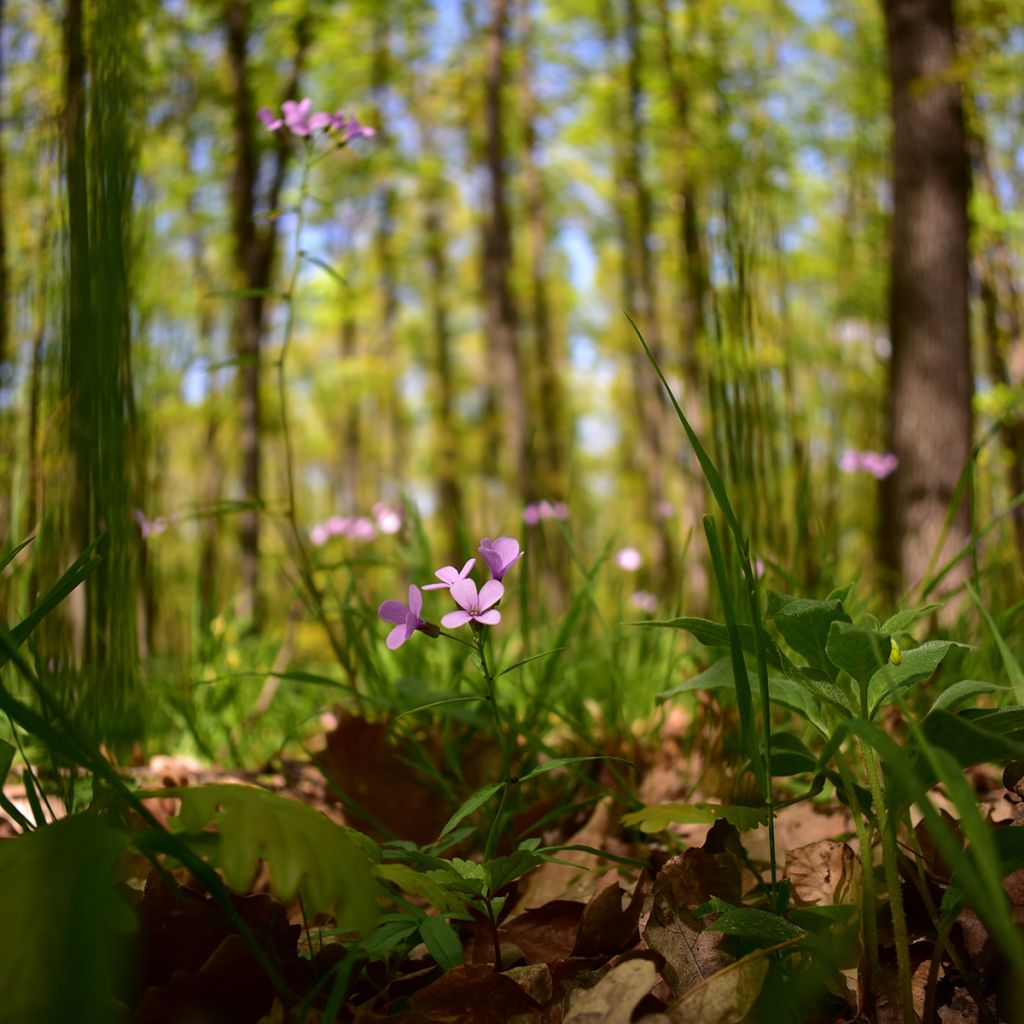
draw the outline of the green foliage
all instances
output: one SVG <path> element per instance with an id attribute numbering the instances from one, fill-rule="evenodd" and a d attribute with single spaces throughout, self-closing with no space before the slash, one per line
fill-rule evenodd
<path id="1" fill-rule="evenodd" d="M 112 1006 L 128 964 L 128 938 L 135 925 L 132 913 L 116 887 L 115 868 L 128 843 L 128 836 L 93 814 L 79 814 L 48 825 L 37 831 L 0 843 L 0 895 L 4 954 L 0 961 L 0 986 L 4 994 L 0 1017 L 12 1021 L 75 1021 L 84 1024 L 107 1024 L 111 1018 Z"/>
<path id="2" fill-rule="evenodd" d="M 308 913 L 333 910 L 342 927 L 366 935 L 373 927 L 377 912 L 377 891 L 372 864 L 380 857 L 379 850 L 365 835 L 335 824 L 308 806 L 254 787 L 216 784 L 183 788 L 174 792 L 182 801 L 178 829 L 198 833 L 211 824 L 218 826 L 212 859 L 233 888 L 244 891 L 250 883 L 261 858 L 266 861 L 273 890 L 284 901 L 300 894 Z"/>

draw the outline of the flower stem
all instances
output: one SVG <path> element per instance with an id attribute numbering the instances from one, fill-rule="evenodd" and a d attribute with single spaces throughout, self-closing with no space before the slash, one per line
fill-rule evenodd
<path id="1" fill-rule="evenodd" d="M 486 632 L 481 629 L 475 635 L 487 692 L 486 698 L 491 708 L 496 736 L 501 754 L 501 776 L 504 783 L 498 808 L 488 833 L 484 853 L 485 862 L 493 856 L 500 834 L 500 824 L 505 808 L 512 783 L 511 768 L 511 751 L 496 697 L 495 679 L 489 667 L 486 655 Z"/>

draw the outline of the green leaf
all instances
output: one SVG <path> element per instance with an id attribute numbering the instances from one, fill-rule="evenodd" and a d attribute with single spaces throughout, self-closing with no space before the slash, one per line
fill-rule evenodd
<path id="1" fill-rule="evenodd" d="M 996 624 L 982 602 L 978 594 L 970 584 L 965 582 L 965 586 L 972 599 L 985 619 L 992 633 L 1014 692 L 1015 700 L 1019 703 L 1024 703 L 1024 674 L 1019 663 L 1007 644 Z"/>
<path id="2" fill-rule="evenodd" d="M 547 760 L 519 778 L 518 782 L 524 782 L 551 771 L 571 764 L 599 760 L 611 760 L 620 761 L 632 767 L 636 767 L 634 763 L 625 758 L 611 755 L 589 755 L 585 756 L 559 757 Z"/>
<path id="3" fill-rule="evenodd" d="M 483 865 L 489 893 L 494 894 L 510 882 L 534 869 L 544 861 L 545 857 L 536 851 L 520 849 L 511 854 L 488 861 Z"/>
<path id="4" fill-rule="evenodd" d="M 1009 688 L 978 680 L 962 680 L 951 685 L 939 694 L 932 706 L 931 711 L 941 710 L 952 711 L 974 696 L 984 693 L 989 693 L 1001 690 L 1009 690 Z"/>
<path id="5" fill-rule="evenodd" d="M 624 826 L 637 828 L 646 833 L 655 833 L 664 830 L 670 824 L 711 824 L 722 819 L 727 820 L 740 831 L 746 831 L 767 823 L 769 815 L 769 808 L 713 804 L 702 802 L 694 804 L 670 803 L 651 806 L 625 815 L 621 819 Z"/>
<path id="6" fill-rule="evenodd" d="M 816 757 L 798 737 L 791 733 L 774 733 L 771 740 L 772 752 L 772 776 L 787 776 L 804 773 L 815 773 L 818 767 Z"/>
<path id="7" fill-rule="evenodd" d="M 514 663 L 510 666 L 500 671 L 495 677 L 497 679 L 522 667 L 529 663 L 549 656 L 553 654 L 559 653 L 565 649 L 564 647 L 557 647 L 520 660 Z"/>
<path id="8" fill-rule="evenodd" d="M 838 668 L 844 671 L 863 687 L 867 685 L 872 676 L 888 662 L 892 645 L 891 638 L 886 634 L 837 620 L 830 625 L 826 649 L 829 660 Z"/>
<path id="9" fill-rule="evenodd" d="M 302 257 L 304 261 L 317 267 L 328 273 L 343 288 L 347 286 L 347 281 L 337 270 L 324 260 L 320 258 L 303 252 Z"/>
<path id="10" fill-rule="evenodd" d="M 768 676 L 769 697 L 772 702 L 795 712 L 813 724 L 824 736 L 829 734 L 829 727 L 821 709 L 819 699 L 836 700 L 835 695 L 830 693 L 825 699 L 817 693 L 804 673 L 799 672 L 800 682 L 773 675 Z M 659 703 L 685 692 L 723 689 L 734 690 L 735 682 L 731 656 L 721 659 L 687 682 L 657 695 Z M 760 688 L 757 674 L 747 668 L 751 688 Z M 849 708 L 841 691 L 834 687 L 843 703 L 839 706 L 848 714 Z"/>
<path id="11" fill-rule="evenodd" d="M 0 739 L 0 787 L 6 779 L 16 754 L 16 747 L 4 740 Z"/>
<path id="12" fill-rule="evenodd" d="M 5 954 L 0 959 L 0 1019 L 13 1022 L 74 1022 L 78 1024 L 106 1024 L 110 1021 L 119 966 L 125 962 L 127 935 L 134 929 L 134 919 L 117 888 L 116 869 L 129 838 L 93 814 L 80 814 L 57 821 L 38 830 L 0 843 L 0 936 Z"/>
<path id="13" fill-rule="evenodd" d="M 366 935 L 374 928 L 377 912 L 377 887 L 372 864 L 373 841 L 335 823 L 305 804 L 248 785 L 211 784 L 164 791 L 181 798 L 181 811 L 177 820 L 180 830 L 199 832 L 212 823 L 218 825 L 216 861 L 231 888 L 246 891 L 261 858 L 267 863 L 272 889 L 279 898 L 288 901 L 301 891 L 308 914 L 333 909 L 341 927 Z"/>
<path id="14" fill-rule="evenodd" d="M 488 784 L 475 791 L 453 814 L 443 828 L 438 838 L 443 838 L 447 835 L 464 819 L 482 806 L 505 786 L 506 782 L 498 782 Z"/>
<path id="15" fill-rule="evenodd" d="M 0 560 L 0 571 L 3 571 L 23 549 L 35 539 L 35 535 L 32 535 L 9 550 Z"/>
<path id="16" fill-rule="evenodd" d="M 962 715 L 955 715 L 941 709 L 929 713 L 922 722 L 924 734 L 930 743 L 948 750 L 962 767 L 1024 757 L 1024 735 L 1014 737 L 1013 733 L 1024 734 L 1024 716 L 1016 718 L 1016 728 L 997 728 L 1001 724 L 997 718 L 970 719 Z"/>
<path id="17" fill-rule="evenodd" d="M 396 885 L 404 891 L 425 900 L 432 906 L 441 911 L 460 912 L 465 909 L 465 901 L 460 893 L 452 892 L 433 877 L 406 864 L 393 862 L 380 864 L 375 869 L 378 877 Z"/>
<path id="18" fill-rule="evenodd" d="M 760 909 L 744 907 L 736 907 L 724 900 L 714 897 L 694 912 L 702 917 L 712 912 L 722 915 L 705 927 L 709 931 L 716 931 L 773 945 L 798 938 L 805 934 L 803 929 L 776 915 Z"/>
<path id="19" fill-rule="evenodd" d="M 626 625 L 678 629 L 688 632 L 703 645 L 711 647 L 728 647 L 730 642 L 729 637 L 728 626 L 705 619 L 692 617 L 681 617 L 676 619 L 655 621 L 650 620 L 622 623 Z M 762 631 L 762 640 L 767 664 L 788 674 L 794 667 L 768 635 Z M 755 634 L 752 626 L 746 623 L 737 623 L 740 641 L 743 650 L 750 654 L 756 654 Z"/>
<path id="20" fill-rule="evenodd" d="M 440 967 L 444 970 L 449 970 L 463 963 L 462 945 L 457 931 L 441 917 L 426 917 L 419 926 L 419 933 L 428 950 Z"/>
<path id="21" fill-rule="evenodd" d="M 879 709 L 891 699 L 893 690 L 901 692 L 930 677 L 953 647 L 971 651 L 970 646 L 950 641 L 937 640 L 924 643 L 915 648 L 903 652 L 900 665 L 887 665 L 870 681 L 868 690 L 870 717 L 874 717 Z"/>
<path id="22" fill-rule="evenodd" d="M 830 627 L 833 622 L 851 622 L 841 600 L 835 597 L 824 601 L 793 597 L 768 589 L 766 593 L 767 604 L 766 617 L 774 621 L 777 629 L 792 649 L 803 656 L 812 667 L 824 672 L 834 681 L 835 669 L 826 651 Z"/>
<path id="23" fill-rule="evenodd" d="M 884 622 L 879 631 L 892 635 L 898 635 L 904 633 L 915 623 L 940 607 L 939 603 L 932 603 L 916 608 L 900 610 Z"/>

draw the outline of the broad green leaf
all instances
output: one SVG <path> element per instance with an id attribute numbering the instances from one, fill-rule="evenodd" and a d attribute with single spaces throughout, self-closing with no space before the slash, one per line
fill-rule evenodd
<path id="1" fill-rule="evenodd" d="M 5 953 L 0 958 L 0 1019 L 12 1022 L 74 1022 L 78 1024 L 107 1024 L 111 1019 L 117 972 L 127 956 L 126 939 L 135 926 L 133 915 L 117 890 L 116 867 L 128 843 L 128 836 L 91 813 L 68 817 L 33 832 L 0 842 L 0 938 Z"/>
<path id="2" fill-rule="evenodd" d="M 835 621 L 830 626 L 826 649 L 829 660 L 838 668 L 844 671 L 862 686 L 866 686 L 870 679 L 879 669 L 888 664 L 892 643 L 888 635 L 845 622 Z"/>
<path id="3" fill-rule="evenodd" d="M 339 826 L 305 804 L 251 786 L 215 784 L 183 787 L 169 791 L 181 798 L 181 810 L 177 822 L 180 830 L 199 832 L 211 824 L 218 825 L 216 861 L 230 887 L 243 891 L 248 888 L 260 858 L 266 861 L 273 892 L 286 902 L 301 891 L 308 914 L 333 909 L 340 925 L 364 935 L 372 930 L 377 916 L 377 886 L 371 861 L 371 850 L 376 844 L 352 830 Z"/>
<path id="4" fill-rule="evenodd" d="M 769 815 L 768 808 L 713 804 L 701 802 L 695 804 L 669 803 L 651 806 L 625 815 L 621 819 L 624 826 L 637 828 L 646 833 L 662 832 L 669 824 L 711 824 L 722 819 L 727 820 L 740 831 L 746 831 L 767 823 Z"/>
<path id="5" fill-rule="evenodd" d="M 442 838 L 447 835 L 464 819 L 482 806 L 505 786 L 506 782 L 498 782 L 488 784 L 475 791 L 453 814 L 443 828 L 438 838 Z"/>
<path id="6" fill-rule="evenodd" d="M 462 895 L 446 888 L 433 877 L 406 864 L 392 862 L 376 865 L 376 874 L 380 878 L 393 883 L 406 892 L 424 899 L 432 906 L 441 911 L 459 912 L 465 908 L 465 901 Z"/>
<path id="7" fill-rule="evenodd" d="M 894 689 L 901 692 L 930 677 L 938 667 L 951 649 L 955 647 L 965 650 L 972 650 L 969 646 L 951 641 L 937 640 L 926 642 L 915 648 L 902 652 L 902 658 L 899 665 L 886 665 L 870 681 L 868 691 L 870 717 L 874 717 L 879 709 L 890 700 Z"/>
<path id="8" fill-rule="evenodd" d="M 835 680 L 835 669 L 827 654 L 826 648 L 831 624 L 836 621 L 850 622 L 841 600 L 834 598 L 823 601 L 793 597 L 768 589 L 766 593 L 767 602 L 766 617 L 774 621 L 777 629 L 792 649 L 803 656 L 810 666 L 828 674 L 831 679 Z"/>
<path id="9" fill-rule="evenodd" d="M 803 929 L 776 915 L 760 909 L 745 907 L 736 907 L 724 900 L 714 897 L 694 912 L 701 916 L 716 912 L 721 916 L 706 926 L 707 930 L 720 932 L 763 942 L 769 945 L 773 945 L 801 937 L 804 933 Z"/>
<path id="10" fill-rule="evenodd" d="M 463 962 L 462 945 L 456 930 L 441 917 L 428 917 L 420 923 L 419 933 L 428 950 L 442 970 L 450 970 Z"/>
<path id="11" fill-rule="evenodd" d="M 1016 719 L 1017 729 L 992 729 L 987 726 L 1003 724 L 996 718 L 969 719 L 963 715 L 955 715 L 941 709 L 929 713 L 922 722 L 922 729 L 928 741 L 949 751 L 962 767 L 989 762 L 997 762 L 1024 757 L 1024 720 Z"/>
<path id="12" fill-rule="evenodd" d="M 1008 687 L 1004 687 L 978 680 L 962 680 L 953 684 L 939 694 L 932 706 L 931 711 L 941 710 L 952 711 L 976 695 L 1011 689 Z"/>
<path id="13" fill-rule="evenodd" d="M 488 892 L 494 894 L 510 882 L 532 870 L 543 862 L 545 858 L 541 854 L 531 850 L 524 850 L 520 849 L 507 856 L 499 857 L 483 863 Z"/>
<path id="14" fill-rule="evenodd" d="M 680 617 L 671 620 L 626 622 L 625 625 L 678 629 L 688 632 L 703 645 L 711 647 L 729 647 L 729 631 L 727 625 L 700 618 L 690 617 Z M 788 674 L 793 666 L 770 637 L 762 631 L 762 640 L 767 664 Z M 753 627 L 745 623 L 736 623 L 742 648 L 749 654 L 756 654 L 755 636 Z"/>
<path id="15" fill-rule="evenodd" d="M 768 676 L 769 697 L 772 702 L 792 710 L 811 723 L 825 735 L 829 734 L 829 727 L 819 702 L 820 695 L 812 686 L 805 675 L 801 673 L 799 682 L 773 675 Z M 723 689 L 734 690 L 735 681 L 731 657 L 721 659 L 687 682 L 657 695 L 659 703 L 685 692 Z M 748 677 L 751 688 L 760 688 L 756 673 L 747 668 Z M 843 702 L 840 706 L 848 714 L 849 708 L 841 691 L 833 687 Z M 837 699 L 835 693 L 823 698 L 832 703 Z"/>
<path id="16" fill-rule="evenodd" d="M 774 733 L 771 742 L 771 766 L 773 776 L 786 776 L 804 773 L 815 773 L 818 768 L 816 757 L 798 737 L 791 733 Z"/>

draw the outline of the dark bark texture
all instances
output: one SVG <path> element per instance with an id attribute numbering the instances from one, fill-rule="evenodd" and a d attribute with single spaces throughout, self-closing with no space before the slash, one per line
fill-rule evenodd
<path id="1" fill-rule="evenodd" d="M 885 0 L 892 107 L 893 212 L 891 250 L 891 309 L 890 446 L 900 465 L 885 487 L 883 551 L 887 565 L 904 588 L 918 584 L 927 571 L 972 442 L 972 380 L 968 309 L 968 200 L 970 177 L 960 89 L 953 74 L 954 28 L 952 0 Z M 939 563 L 963 547 L 969 537 L 969 509 L 963 501 L 955 514 Z M 962 578 L 962 572 L 952 574 L 950 585 Z"/>

